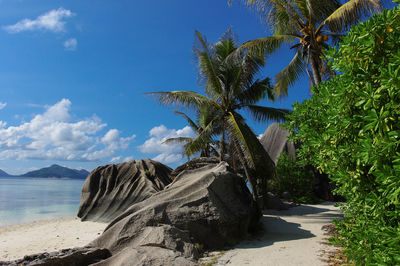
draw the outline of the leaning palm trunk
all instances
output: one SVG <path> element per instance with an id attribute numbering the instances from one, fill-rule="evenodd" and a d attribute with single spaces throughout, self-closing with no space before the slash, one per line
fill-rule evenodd
<path id="1" fill-rule="evenodd" d="M 219 158 L 221 162 L 224 161 L 225 145 L 225 133 L 224 126 L 222 132 L 221 136 L 220 149 L 220 158 Z"/>
<path id="2" fill-rule="evenodd" d="M 320 84 L 322 80 L 320 71 L 319 60 L 315 57 L 318 55 L 315 55 L 311 57 L 310 64 L 313 76 L 313 84 L 314 86 Z"/>
<path id="3" fill-rule="evenodd" d="M 252 194 L 253 200 L 258 203 L 259 208 L 262 209 L 262 205 L 257 199 L 259 198 L 259 194 L 257 188 L 257 181 L 255 177 L 254 179 L 254 172 L 252 175 L 250 172 L 247 165 L 245 157 L 240 146 L 236 140 L 233 140 L 232 143 L 234 147 L 236 152 L 236 156 L 237 156 L 239 160 L 243 170 L 245 174 L 245 176 L 249 184 Z"/>

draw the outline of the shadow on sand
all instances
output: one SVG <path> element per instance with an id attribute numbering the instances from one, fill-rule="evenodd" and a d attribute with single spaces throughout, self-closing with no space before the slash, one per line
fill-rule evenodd
<path id="1" fill-rule="evenodd" d="M 318 214 L 331 212 L 332 214 L 332 210 L 328 208 L 324 208 L 324 206 L 331 206 L 335 203 L 329 202 L 325 202 L 317 205 L 301 205 L 294 207 L 293 207 L 288 210 L 280 211 L 272 210 L 268 210 L 264 211 L 264 214 L 270 215 L 285 216 L 300 216 Z"/>
<path id="2" fill-rule="evenodd" d="M 306 223 L 329 223 L 334 219 L 338 219 L 342 218 L 342 215 L 327 208 L 324 208 L 324 204 L 314 206 L 310 205 L 303 205 L 291 208 L 288 210 L 281 211 L 269 210 L 265 211 L 263 216 L 260 220 L 263 226 L 263 231 L 259 236 L 254 239 L 243 242 L 236 246 L 236 248 L 243 248 L 241 249 L 263 247 L 271 245 L 277 242 L 311 238 L 316 236 L 309 231 L 300 228 L 301 224 L 287 221 L 279 217 L 291 217 L 298 216 L 298 218 L 303 219 L 304 217 Z M 332 204 L 331 202 L 326 204 Z"/>
<path id="3" fill-rule="evenodd" d="M 300 224 L 288 222 L 278 217 L 263 216 L 260 221 L 264 225 L 263 232 L 255 239 L 244 241 L 235 247 L 244 249 L 249 248 L 255 248 L 268 246 L 273 244 L 276 242 L 287 241 L 314 237 L 315 235 L 309 231 L 300 228 Z"/>

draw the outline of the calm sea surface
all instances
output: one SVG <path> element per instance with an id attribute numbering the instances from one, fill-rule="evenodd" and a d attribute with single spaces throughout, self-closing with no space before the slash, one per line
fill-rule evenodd
<path id="1" fill-rule="evenodd" d="M 76 217 L 79 206 L 82 186 L 85 180 L 32 178 L 0 178 L 0 227 L 7 225 L 31 222 L 37 220 L 41 220 L 59 218 Z"/>

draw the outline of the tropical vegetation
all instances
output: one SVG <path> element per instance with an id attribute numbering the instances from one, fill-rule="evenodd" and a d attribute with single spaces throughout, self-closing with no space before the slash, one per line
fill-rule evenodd
<path id="1" fill-rule="evenodd" d="M 288 88 L 298 80 L 302 74 L 307 73 L 310 80 L 310 87 L 319 83 L 326 77 L 334 76 L 334 72 L 328 67 L 324 52 L 329 48 L 328 44 L 335 45 L 350 27 L 364 18 L 381 10 L 382 6 L 382 0 L 350 0 L 343 4 L 338 0 L 244 0 L 249 6 L 255 8 L 260 11 L 268 26 L 272 29 L 273 35 L 249 41 L 243 44 L 241 48 L 252 54 L 264 55 L 266 56 L 274 52 L 284 44 L 288 44 L 290 48 L 295 50 L 295 55 L 289 64 L 275 76 L 275 82 L 274 89 L 279 94 L 287 95 Z"/>
<path id="2" fill-rule="evenodd" d="M 223 160 L 226 152 L 226 141 L 231 148 L 231 155 L 236 157 L 239 161 L 251 188 L 255 201 L 266 192 L 266 180 L 276 177 L 274 164 L 254 133 L 248 125 L 241 112 L 242 110 L 247 111 L 256 121 L 265 121 L 269 119 L 282 122 L 289 111 L 285 109 L 279 109 L 256 105 L 259 100 L 264 99 L 274 100 L 269 78 L 256 79 L 256 75 L 265 63 L 264 57 L 241 52 L 236 53 L 238 46 L 230 33 L 224 34 L 220 41 L 214 44 L 209 43 L 200 33 L 196 32 L 198 47 L 194 51 L 198 60 L 199 74 L 204 83 L 204 91 L 205 95 L 191 91 L 155 92 L 151 94 L 156 96 L 162 104 L 171 105 L 176 104 L 196 110 L 207 110 L 212 114 L 208 123 L 195 138 L 186 144 L 185 150 L 190 154 L 200 151 L 210 140 L 212 136 L 221 135 L 219 149 L 220 159 Z"/>
<path id="3" fill-rule="evenodd" d="M 282 152 L 278 160 L 276 168 L 279 179 L 279 183 L 272 179 L 270 182 L 270 190 L 274 192 L 277 195 L 283 195 L 283 193 L 288 192 L 294 202 L 298 203 L 313 204 L 320 202 L 320 201 L 314 194 L 315 178 L 313 173 L 311 170 L 304 166 L 302 161 L 297 158 L 293 158 L 290 154 L 286 152 Z"/>
<path id="4" fill-rule="evenodd" d="M 336 241 L 346 248 L 345 254 L 358 265 L 400 265 L 400 82 L 400 50 L 398 46 L 400 42 L 400 10 L 397 6 L 394 10 L 386 10 L 372 19 L 352 28 L 348 36 L 344 37 L 338 49 L 331 48 L 327 54 L 331 67 L 339 74 L 330 80 L 312 88 L 314 96 L 309 100 L 294 105 L 294 111 L 290 114 L 288 126 L 292 133 L 293 141 L 301 141 L 303 145 L 299 152 L 299 156 L 330 176 L 337 186 L 336 192 L 348 199 L 343 208 L 345 214 L 344 219 L 336 222 L 340 236 Z"/>

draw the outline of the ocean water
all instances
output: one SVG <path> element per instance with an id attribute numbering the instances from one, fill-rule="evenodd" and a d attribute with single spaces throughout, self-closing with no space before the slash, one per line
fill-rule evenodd
<path id="1" fill-rule="evenodd" d="M 84 180 L 65 179 L 27 178 L 0 178 L 0 227 L 7 225 L 26 223 L 38 220 L 43 220 L 61 218 L 76 217 L 79 206 L 82 188 Z"/>

